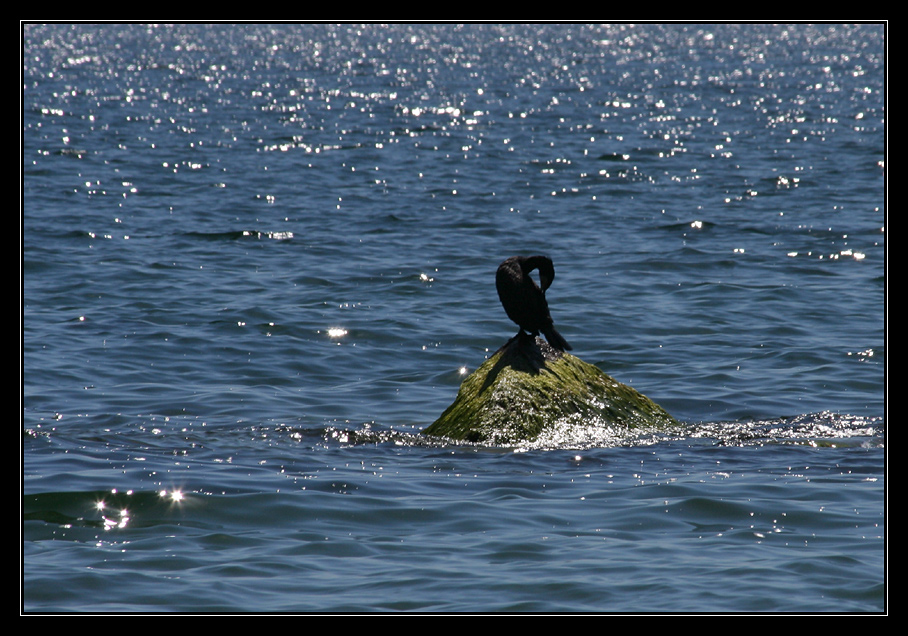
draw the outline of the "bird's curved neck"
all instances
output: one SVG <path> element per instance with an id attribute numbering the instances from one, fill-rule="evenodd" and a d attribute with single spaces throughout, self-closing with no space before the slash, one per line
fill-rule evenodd
<path id="1" fill-rule="evenodd" d="M 526 257 L 521 263 L 521 268 L 524 274 L 528 274 L 534 270 L 538 270 L 541 284 L 543 291 L 548 288 L 554 278 L 554 268 L 552 262 L 548 257 L 540 255 Z"/>

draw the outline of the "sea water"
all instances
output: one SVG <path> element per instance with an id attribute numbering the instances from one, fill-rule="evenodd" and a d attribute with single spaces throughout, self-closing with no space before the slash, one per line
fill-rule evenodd
<path id="1" fill-rule="evenodd" d="M 22 610 L 34 612 L 886 612 L 885 473 L 885 27 L 877 24 L 468 24 L 25 24 L 22 30 Z M 595 433 L 507 449 L 429 439 L 420 434 L 454 399 L 460 382 L 517 331 L 496 299 L 494 269 L 508 255 L 539 253 L 552 257 L 557 276 L 547 295 L 556 326 L 581 358 L 659 403 L 682 423 L 675 430 Z"/>

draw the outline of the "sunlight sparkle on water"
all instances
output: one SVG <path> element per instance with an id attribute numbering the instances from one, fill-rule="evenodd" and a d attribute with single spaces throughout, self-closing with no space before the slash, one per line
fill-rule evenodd
<path id="1" fill-rule="evenodd" d="M 166 490 L 161 490 L 159 494 L 161 498 L 169 498 L 173 502 L 178 503 L 183 501 L 184 497 L 183 493 L 179 490 L 173 490 L 168 493 Z"/>

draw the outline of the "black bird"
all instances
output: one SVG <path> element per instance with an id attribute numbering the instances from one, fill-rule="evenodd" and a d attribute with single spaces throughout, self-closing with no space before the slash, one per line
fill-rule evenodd
<path id="1" fill-rule="evenodd" d="M 571 350 L 571 346 L 554 328 L 545 296 L 545 292 L 554 280 L 554 269 L 552 261 L 547 256 L 537 255 L 528 257 L 520 256 L 510 257 L 501 263 L 496 274 L 496 286 L 500 300 L 509 318 L 519 326 L 521 331 L 525 331 L 535 336 L 541 332 L 553 347 L 562 351 Z M 538 268 L 541 289 L 529 274 Z"/>

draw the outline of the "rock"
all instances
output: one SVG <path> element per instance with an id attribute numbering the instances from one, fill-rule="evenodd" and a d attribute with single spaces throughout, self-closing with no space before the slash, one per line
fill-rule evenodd
<path id="1" fill-rule="evenodd" d="M 598 430 L 659 429 L 678 424 L 676 420 L 655 403 L 635 390 L 614 380 L 595 366 L 585 362 L 573 355 L 556 350 L 543 340 L 522 333 L 513 338 L 463 381 L 455 401 L 422 434 L 464 441 L 511 445 L 533 442 L 543 435 L 557 433 L 562 436 L 567 428 L 596 426 Z"/>

